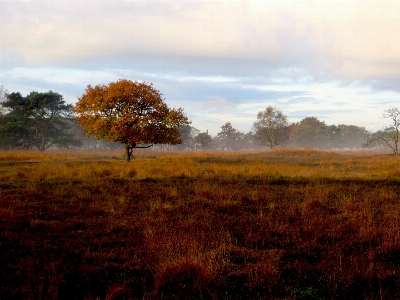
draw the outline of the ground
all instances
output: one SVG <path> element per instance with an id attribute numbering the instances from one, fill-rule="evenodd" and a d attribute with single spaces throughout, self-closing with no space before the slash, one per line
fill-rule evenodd
<path id="1" fill-rule="evenodd" d="M 346 153 L 306 150 L 279 150 L 263 152 L 184 153 L 148 151 L 134 153 L 136 159 L 130 163 L 124 162 L 123 152 L 0 152 L 0 254 L 0 299 L 392 299 L 400 297 L 400 205 L 399 201 L 400 173 L 399 158 L 381 153 Z"/>

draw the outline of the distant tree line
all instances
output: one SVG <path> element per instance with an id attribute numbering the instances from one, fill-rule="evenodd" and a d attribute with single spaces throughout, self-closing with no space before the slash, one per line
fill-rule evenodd
<path id="1" fill-rule="evenodd" d="M 329 125 L 313 116 L 291 124 L 284 113 L 275 107 L 269 106 L 263 111 L 258 112 L 252 130 L 246 133 L 239 131 L 229 122 L 224 123 L 216 136 L 212 136 L 207 132 L 202 132 L 191 125 L 181 110 L 170 110 L 163 102 L 160 93 L 149 84 L 121 80 L 108 86 L 97 86 L 89 89 L 81 98 L 89 103 L 83 106 L 81 99 L 75 107 L 66 103 L 61 95 L 52 91 L 41 93 L 34 91 L 23 97 L 19 92 L 9 93 L 0 86 L 0 149 L 21 149 L 26 150 L 35 149 L 43 151 L 49 148 L 80 148 L 98 150 L 124 149 L 124 140 L 128 141 L 131 134 L 137 135 L 131 148 L 140 147 L 142 139 L 148 144 L 152 140 L 156 141 L 153 148 L 160 149 L 189 150 L 224 150 L 228 151 L 239 150 L 271 149 L 279 147 L 287 147 L 329 149 L 352 149 L 366 147 L 382 150 L 391 150 L 397 155 L 399 151 L 400 112 L 396 107 L 385 110 L 384 117 L 390 120 L 391 124 L 378 132 L 370 132 L 363 127 L 342 124 L 336 125 Z M 118 127 L 108 127 L 123 133 L 118 139 L 109 135 L 111 130 L 97 129 L 104 125 L 111 126 L 109 115 L 113 112 L 108 105 L 104 111 L 101 123 L 93 119 L 91 111 L 85 111 L 86 107 L 93 107 L 91 95 L 97 89 L 103 93 L 114 86 L 119 92 L 121 86 L 136 90 L 140 89 L 138 98 L 124 104 L 124 114 L 146 110 L 148 115 L 142 115 L 148 119 L 150 115 L 159 117 L 161 108 L 166 112 L 156 127 L 154 119 L 149 124 L 155 128 L 144 127 L 139 131 L 135 131 L 141 121 L 137 117 L 132 124 L 125 123 L 126 116 L 117 123 Z M 89 135 L 77 122 L 76 112 L 85 112 L 86 122 L 91 125 Z M 108 98 L 109 103 L 115 103 L 116 116 L 121 114 L 122 103 L 119 99 L 127 99 L 120 95 Z M 152 94 L 154 104 L 144 107 L 139 100 L 144 95 Z M 152 138 L 147 140 L 142 136 L 145 128 L 146 135 Z M 166 120 L 175 125 L 165 125 Z M 178 129 L 176 134 L 174 128 Z M 162 143 L 168 141 L 167 145 Z"/>
<path id="2" fill-rule="evenodd" d="M 272 149 L 280 147 L 302 148 L 333 149 L 359 149 L 366 146 L 366 140 L 369 133 L 364 127 L 360 127 L 353 125 L 328 125 L 314 117 L 307 117 L 299 122 L 288 124 L 281 128 L 270 128 L 262 126 L 254 126 L 252 131 L 245 133 L 241 132 L 236 129 L 228 122 L 221 126 L 221 130 L 216 136 L 212 136 L 207 132 L 200 132 L 196 129 L 192 127 L 184 131 L 191 130 L 196 133 L 192 136 L 188 135 L 183 139 L 183 143 L 173 149 L 198 150 L 249 150 Z"/>
<path id="3" fill-rule="evenodd" d="M 400 111 L 396 108 L 385 110 L 384 117 L 388 118 L 392 121 L 392 125 L 376 132 L 370 132 L 364 127 L 343 124 L 335 125 L 329 125 L 315 117 L 307 117 L 298 122 L 290 123 L 282 111 L 269 105 L 264 111 L 260 111 L 257 115 L 257 119 L 253 126 L 252 131 L 245 133 L 241 132 L 234 128 L 230 122 L 228 122 L 221 126 L 221 131 L 214 137 L 207 132 L 200 132 L 196 129 L 192 127 L 185 129 L 186 132 L 192 132 L 192 134 L 185 134 L 184 143 L 179 147 L 187 149 L 218 150 L 245 150 L 284 147 L 300 148 L 333 149 L 351 149 L 372 148 L 376 150 L 393 150 L 395 154 L 398 153 L 398 148 L 400 124 Z"/>

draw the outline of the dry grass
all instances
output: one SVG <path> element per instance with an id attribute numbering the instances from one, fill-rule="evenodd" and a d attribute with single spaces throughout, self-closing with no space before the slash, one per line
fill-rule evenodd
<path id="1" fill-rule="evenodd" d="M 340 153 L 308 150 L 278 150 L 267 152 L 243 152 L 175 153 L 150 151 L 138 153 L 133 164 L 125 163 L 123 156 L 120 152 L 65 152 L 55 151 L 47 153 L 39 152 L 0 152 L 0 179 L 6 179 L 14 177 L 26 177 L 33 181 L 47 179 L 64 178 L 85 179 L 102 177 L 125 178 L 134 175 L 137 179 L 174 177 L 181 176 L 196 178 L 219 177 L 240 178 L 244 177 L 253 178 L 289 178 L 374 179 L 384 180 L 400 178 L 400 164 L 397 163 L 400 158 L 375 153 L 361 152 Z"/>
<path id="2" fill-rule="evenodd" d="M 138 151 L 134 162 L 126 163 L 120 152 L 52 152 L 46 153 L 24 152 L 0 152 L 0 253 L 5 253 L 0 260 L 0 299 L 15 299 L 391 299 L 400 297 L 398 269 L 400 265 L 400 173 L 399 158 L 375 153 L 341 153 L 307 150 L 279 150 L 266 152 L 214 153 L 181 153 Z"/>

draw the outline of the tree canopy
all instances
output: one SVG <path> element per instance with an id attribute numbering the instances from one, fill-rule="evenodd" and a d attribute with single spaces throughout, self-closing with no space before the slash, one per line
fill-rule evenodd
<path id="1" fill-rule="evenodd" d="M 195 138 L 196 143 L 201 147 L 203 151 L 207 149 L 211 144 L 213 140 L 211 136 L 209 134 L 207 129 L 207 132 L 198 133 L 196 137 Z"/>
<path id="2" fill-rule="evenodd" d="M 179 127 L 190 123 L 182 108 L 174 109 L 169 108 L 164 101 L 163 96 L 159 91 L 155 89 L 151 83 L 133 81 L 121 79 L 116 82 L 112 82 L 107 85 L 88 86 L 85 93 L 79 98 L 74 110 L 77 115 L 77 120 L 80 125 L 84 127 L 87 136 L 93 135 L 97 140 L 101 139 L 118 142 L 125 145 L 127 161 L 129 161 L 134 148 L 146 148 L 156 144 L 181 144 Z"/>
<path id="3" fill-rule="evenodd" d="M 2 111 L 0 119 L 0 129 L 1 143 L 0 147 L 5 149 L 10 148 L 31 149 L 34 147 L 41 151 L 53 146 L 64 147 L 80 145 L 80 141 L 76 139 L 68 130 L 70 128 L 69 124 L 74 121 L 72 111 L 72 105 L 64 103 L 63 96 L 55 92 L 51 91 L 43 93 L 34 91 L 24 97 L 18 91 L 10 94 L 6 93 L 1 103 Z"/>
<path id="4" fill-rule="evenodd" d="M 289 124 L 285 115 L 278 109 L 269 105 L 265 110 L 258 112 L 257 117 L 257 121 L 253 124 L 254 134 L 254 139 L 259 145 L 266 146 L 270 147 L 271 149 L 276 147 L 281 146 L 288 142 L 289 138 Z"/>
<path id="5" fill-rule="evenodd" d="M 315 148 L 327 148 L 329 143 L 327 136 L 327 126 L 325 122 L 321 121 L 315 117 L 307 117 L 292 126 L 291 133 L 290 137 L 293 144 L 298 147 Z"/>
<path id="6" fill-rule="evenodd" d="M 227 148 L 228 150 L 235 149 L 243 137 L 244 135 L 243 133 L 234 128 L 230 122 L 226 122 L 225 124 L 221 126 L 222 131 L 217 134 L 217 138 L 223 148 Z"/>

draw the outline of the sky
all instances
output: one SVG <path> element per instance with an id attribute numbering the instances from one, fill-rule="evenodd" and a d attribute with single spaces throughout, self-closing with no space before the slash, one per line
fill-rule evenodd
<path id="1" fill-rule="evenodd" d="M 195 128 L 216 135 L 225 122 L 231 122 L 233 127 L 245 133 L 250 132 L 259 112 L 271 105 L 282 110 L 290 122 L 297 122 L 306 117 L 314 116 L 330 125 L 347 124 L 363 126 L 370 130 L 378 130 L 389 124 L 382 116 L 385 109 L 400 106 L 400 1 L 329 0 L 263 0 L 211 0 L 115 0 L 111 1 L 93 0 L 47 0 L 0 0 L 0 85 L 10 92 L 21 92 L 24 96 L 33 91 L 45 92 L 50 90 L 60 93 L 68 103 L 75 104 L 88 85 L 107 84 L 122 78 L 149 82 L 164 95 L 166 103 L 171 107 L 182 107 Z"/>

